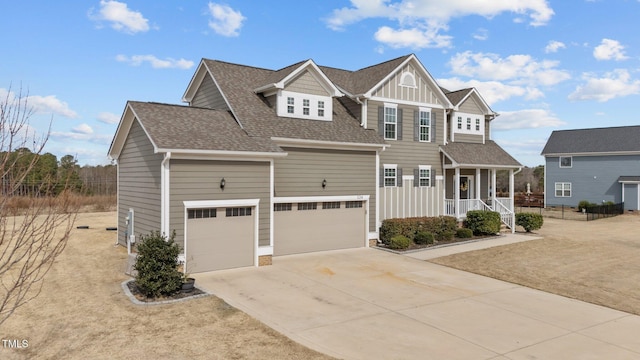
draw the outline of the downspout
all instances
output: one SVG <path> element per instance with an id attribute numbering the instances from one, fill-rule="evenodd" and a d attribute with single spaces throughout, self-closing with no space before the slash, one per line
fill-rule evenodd
<path id="1" fill-rule="evenodd" d="M 161 225 L 161 229 L 165 236 L 168 236 L 169 232 L 169 207 L 169 174 L 170 176 L 169 167 L 169 162 L 171 158 L 171 152 L 167 152 L 161 164 Z"/>
<path id="2" fill-rule="evenodd" d="M 367 104 L 367 100 L 365 97 L 364 102 L 361 101 L 359 96 L 357 96 L 353 99 L 355 100 L 357 104 L 361 105 L 362 109 L 361 116 L 361 122 L 360 126 L 365 128 L 366 129 L 368 124 L 367 123 L 367 117 L 368 113 Z"/>
<path id="3" fill-rule="evenodd" d="M 116 192 L 117 193 L 116 200 L 117 203 L 116 206 L 117 211 L 116 212 L 119 219 L 119 209 L 120 211 L 119 196 L 120 192 L 119 191 L 120 180 L 119 175 L 119 164 L 117 159 L 112 159 L 113 162 L 115 162 L 117 175 L 116 182 L 116 187 L 117 185 Z M 119 244 L 118 235 L 116 235 L 116 241 L 114 245 L 114 246 L 118 246 Z M 127 241 L 128 234 L 125 234 L 125 241 Z M 119 230 L 117 233 L 118 234 Z"/>

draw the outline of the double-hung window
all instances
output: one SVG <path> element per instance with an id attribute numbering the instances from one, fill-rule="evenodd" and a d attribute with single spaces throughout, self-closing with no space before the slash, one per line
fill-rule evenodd
<path id="1" fill-rule="evenodd" d="M 467 118 L 466 124 L 466 128 L 467 130 L 471 130 L 471 118 Z"/>
<path id="2" fill-rule="evenodd" d="M 481 119 L 477 118 L 475 120 L 475 129 L 478 133 L 480 130 L 480 120 Z"/>
<path id="3" fill-rule="evenodd" d="M 310 103 L 309 99 L 303 99 L 303 115 L 309 115 L 310 113 Z"/>
<path id="4" fill-rule="evenodd" d="M 320 117 L 324 117 L 324 111 L 325 113 L 324 106 L 324 101 L 318 101 L 318 116 Z"/>
<path id="5" fill-rule="evenodd" d="M 388 106 L 385 105 L 384 110 L 384 138 L 390 140 L 397 140 L 397 108 Z"/>
<path id="6" fill-rule="evenodd" d="M 571 183 L 567 182 L 558 182 L 556 183 L 555 184 L 555 196 L 558 197 L 571 197 Z"/>
<path id="7" fill-rule="evenodd" d="M 430 167 L 424 166 L 420 166 L 418 171 L 419 179 L 418 179 L 420 188 L 421 187 L 426 187 L 431 186 L 430 179 L 431 181 L 431 171 Z"/>
<path id="8" fill-rule="evenodd" d="M 421 109 L 419 112 L 419 141 L 424 142 L 430 142 L 430 128 L 431 124 L 430 117 L 430 112 Z"/>
<path id="9" fill-rule="evenodd" d="M 294 113 L 294 98 L 292 97 L 287 97 L 287 113 L 292 114 Z"/>
<path id="10" fill-rule="evenodd" d="M 393 187 L 397 186 L 397 167 L 394 165 L 385 165 L 383 170 L 384 172 L 384 187 Z"/>
<path id="11" fill-rule="evenodd" d="M 461 130 L 462 128 L 462 117 L 460 116 L 458 116 L 457 121 L 457 128 Z"/>

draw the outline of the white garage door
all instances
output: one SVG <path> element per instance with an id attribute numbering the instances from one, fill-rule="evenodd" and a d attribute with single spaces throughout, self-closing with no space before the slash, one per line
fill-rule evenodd
<path id="1" fill-rule="evenodd" d="M 325 202 L 275 203 L 274 208 L 274 255 L 281 255 L 350 248 L 363 247 L 366 243 L 366 214 L 364 201 L 333 201 Z"/>
<path id="2" fill-rule="evenodd" d="M 195 273 L 254 265 L 255 231 L 255 207 L 222 207 L 218 208 L 187 209 L 186 250 L 186 264 L 188 273 Z"/>

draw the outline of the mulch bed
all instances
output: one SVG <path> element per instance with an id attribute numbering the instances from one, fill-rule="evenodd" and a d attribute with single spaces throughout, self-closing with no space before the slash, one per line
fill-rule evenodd
<path id="1" fill-rule="evenodd" d="M 153 298 L 149 298 L 142 294 L 135 283 L 135 281 L 129 281 L 126 285 L 134 296 L 138 300 L 142 302 L 151 303 L 183 299 L 193 297 L 198 295 L 207 294 L 196 287 L 190 292 L 179 291 L 173 295 L 169 296 L 164 296 Z"/>
<path id="2" fill-rule="evenodd" d="M 475 241 L 498 237 L 499 235 L 485 235 L 481 236 L 474 236 L 470 238 L 459 238 L 455 237 L 450 240 L 442 241 L 436 241 L 432 244 L 418 244 L 412 243 L 408 248 L 404 249 L 391 249 L 383 244 L 378 244 L 377 247 L 378 247 L 402 253 L 403 252 L 407 252 L 436 247 L 466 242 Z"/>

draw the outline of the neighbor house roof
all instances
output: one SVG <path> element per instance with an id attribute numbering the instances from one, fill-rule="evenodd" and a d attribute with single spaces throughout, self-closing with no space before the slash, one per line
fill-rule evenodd
<path id="1" fill-rule="evenodd" d="M 617 127 L 565 130 L 558 130 L 552 132 L 541 154 L 544 155 L 567 154 L 604 153 L 629 152 L 640 152 L 640 126 L 624 126 Z"/>
<path id="2" fill-rule="evenodd" d="M 277 116 L 276 111 L 263 95 L 255 93 L 256 84 L 264 84 L 275 78 L 280 78 L 283 74 L 274 77 L 274 71 L 219 61 L 205 59 L 206 66 L 216 81 L 229 103 L 231 110 L 249 136 L 269 138 L 293 138 L 298 139 L 345 143 L 384 144 L 384 140 L 374 131 L 362 128 L 360 124 L 336 98 L 333 99 L 333 114 L 332 121 L 313 120 L 283 117 Z"/>
<path id="3" fill-rule="evenodd" d="M 440 150 L 456 164 L 459 166 L 474 165 L 489 165 L 495 167 L 503 167 L 507 168 L 522 167 L 522 165 L 492 140 L 487 140 L 484 144 L 478 143 L 451 142 L 440 147 Z"/>
<path id="4" fill-rule="evenodd" d="M 618 182 L 636 183 L 640 183 L 640 176 L 621 176 L 618 178 Z"/>
<path id="5" fill-rule="evenodd" d="M 283 151 L 270 140 L 252 137 L 242 130 L 228 111 L 224 110 L 217 110 L 157 103 L 129 101 L 128 105 L 142 125 L 152 142 L 158 151 L 198 150 L 209 151 L 213 150 L 222 151 L 265 152 L 279 153 Z"/>

